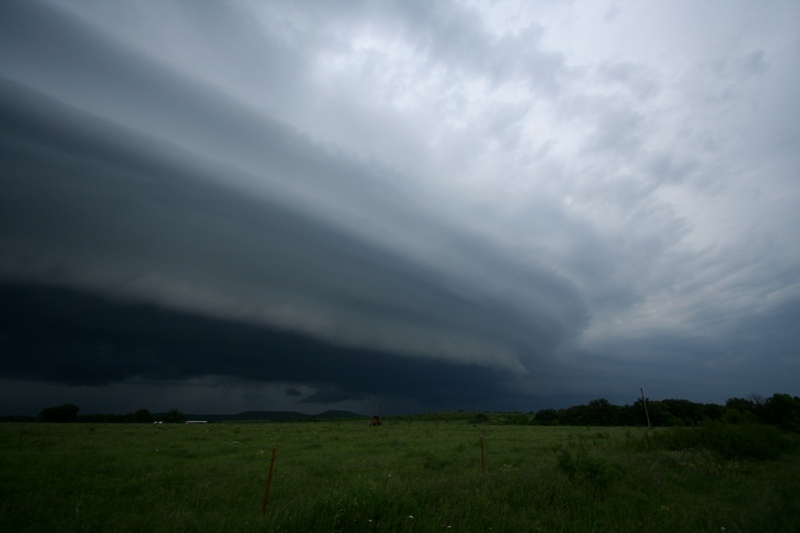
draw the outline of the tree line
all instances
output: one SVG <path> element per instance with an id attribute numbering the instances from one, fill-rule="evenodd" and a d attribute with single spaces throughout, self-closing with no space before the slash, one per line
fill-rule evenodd
<path id="1" fill-rule="evenodd" d="M 516 422 L 544 425 L 581 426 L 640 426 L 649 424 L 655 427 L 662 426 L 687 426 L 714 421 L 737 424 L 763 423 L 794 431 L 800 431 L 800 397 L 777 393 L 767 398 L 752 394 L 746 398 L 729 398 L 724 405 L 709 403 L 697 403 L 681 399 L 668 399 L 655 401 L 639 398 L 631 405 L 617 406 L 602 398 L 591 401 L 587 404 L 561 409 L 542 409 L 524 418 L 518 415 Z M 514 423 L 513 417 L 506 422 Z"/>
<path id="2" fill-rule="evenodd" d="M 659 427 L 696 425 L 706 422 L 719 422 L 735 424 L 768 424 L 787 430 L 800 432 L 800 397 L 777 393 L 767 398 L 752 394 L 745 398 L 729 398 L 724 405 L 709 403 L 698 403 L 681 399 L 668 399 L 655 401 L 639 398 L 631 405 L 616 405 L 603 398 L 593 400 L 584 405 L 578 405 L 560 409 L 544 409 L 526 414 L 522 413 L 474 413 L 468 420 L 473 423 L 484 423 L 557 426 L 648 426 Z M 43 422 L 146 423 L 160 422 L 171 423 L 185 423 L 186 417 L 180 410 L 173 409 L 163 415 L 155 415 L 146 409 L 140 409 L 128 414 L 101 414 L 79 415 L 79 407 L 72 404 L 65 404 L 61 406 L 45 408 L 39 414 L 37 419 Z M 442 414 L 429 414 L 421 417 L 439 419 Z M 469 416 L 462 412 L 461 416 L 453 414 L 459 418 Z M 394 417 L 399 419 L 408 417 Z"/>
<path id="3" fill-rule="evenodd" d="M 152 423 L 156 422 L 175 423 L 185 423 L 185 415 L 177 409 L 173 409 L 163 415 L 155 415 L 146 409 L 140 409 L 128 414 L 100 414 L 78 415 L 80 408 L 73 404 L 65 404 L 60 406 L 45 408 L 39 413 L 38 418 L 41 422 L 58 423 L 85 422 L 94 423 Z"/>

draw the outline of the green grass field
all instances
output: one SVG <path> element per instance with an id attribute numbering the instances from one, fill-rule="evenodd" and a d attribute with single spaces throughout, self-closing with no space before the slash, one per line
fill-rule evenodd
<path id="1" fill-rule="evenodd" d="M 773 532 L 800 531 L 800 461 L 795 438 L 755 428 L 699 436 L 698 430 L 651 430 L 649 449 L 643 429 L 473 425 L 463 420 L 387 420 L 382 427 L 369 427 L 366 421 L 186 425 L 0 424 L 0 531 L 346 531 L 658 531 Z M 267 511 L 262 511 L 273 446 L 278 446 Z M 726 439 L 736 441 L 733 447 L 718 444 Z M 481 434 L 484 456 L 482 473 Z"/>

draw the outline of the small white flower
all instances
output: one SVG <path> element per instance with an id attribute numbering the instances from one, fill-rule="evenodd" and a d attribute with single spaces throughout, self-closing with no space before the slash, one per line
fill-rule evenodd
<path id="1" fill-rule="evenodd" d="M 414 518 L 413 515 L 409 515 L 409 519 L 413 519 Z"/>

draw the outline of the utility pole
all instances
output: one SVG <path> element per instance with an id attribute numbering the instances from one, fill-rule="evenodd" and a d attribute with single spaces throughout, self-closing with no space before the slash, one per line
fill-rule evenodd
<path id="1" fill-rule="evenodd" d="M 647 420 L 648 428 L 649 430 L 651 427 L 648 410 L 647 409 L 646 400 L 643 391 L 643 390 L 640 386 L 640 391 L 642 395 L 643 404 L 645 409 L 646 416 Z"/>

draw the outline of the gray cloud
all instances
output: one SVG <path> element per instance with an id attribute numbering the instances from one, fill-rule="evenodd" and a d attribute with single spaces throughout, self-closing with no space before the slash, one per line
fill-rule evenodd
<path id="1" fill-rule="evenodd" d="M 488 256 L 479 263 L 533 283 L 543 306 L 527 317 L 497 299 L 510 296 L 460 286 L 460 281 L 404 258 L 267 199 L 253 200 L 213 181 L 218 175 L 235 176 L 236 169 L 195 161 L 183 165 L 178 148 L 168 149 L 154 140 L 142 138 L 30 94 L 15 98 L 23 89 L 7 83 L 6 135 L 9 139 L 4 180 L 13 192 L 5 198 L 6 262 L 11 269 L 33 271 L 30 265 L 16 263 L 24 257 L 17 248 L 40 261 L 59 263 L 73 283 L 126 293 L 132 290 L 107 285 L 125 283 L 161 302 L 249 320 L 275 322 L 347 343 L 480 362 L 483 358 L 522 369 L 516 361 L 520 347 L 556 343 L 563 325 L 584 320 L 579 303 L 568 285 L 551 274 L 515 271 Z M 104 265 L 112 279 L 103 286 L 86 274 L 96 264 Z M 71 140 L 59 146 L 47 143 L 67 124 Z M 24 112 L 31 109 L 38 111 L 39 124 Z M 14 209 L 15 203 L 29 206 L 24 212 Z M 474 246 L 465 240 L 455 248 Z"/>
<path id="2" fill-rule="evenodd" d="M 731 383 L 767 394 L 792 387 L 782 377 L 796 360 L 797 337 L 784 331 L 796 314 L 799 250 L 789 229 L 798 224 L 796 75 L 797 40 L 785 24 L 798 10 L 774 6 L 755 18 L 737 7 L 701 40 L 692 28 L 678 41 L 678 20 L 704 21 L 712 11 L 681 5 L 657 16 L 664 28 L 655 32 L 635 7 L 464 5 L 456 3 L 330 3 L 314 7 L 280 2 L 205 5 L 195 10 L 178 0 L 155 5 L 41 1 L 0 5 L 0 227 L 0 279 L 3 295 L 6 384 L 37 383 L 36 390 L 73 391 L 80 386 L 112 395 L 169 397 L 158 390 L 173 390 L 188 403 L 210 394 L 233 409 L 271 401 L 284 407 L 371 406 L 380 397 L 416 410 L 482 392 L 487 405 L 508 406 L 592 394 L 620 397 L 647 377 L 669 396 L 716 398 Z"/>

